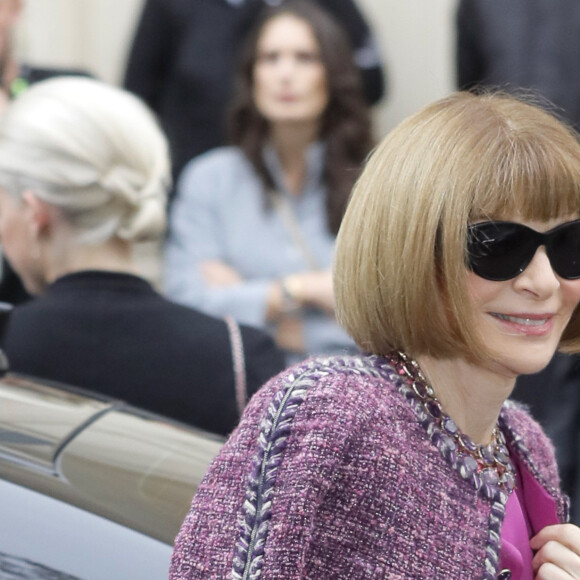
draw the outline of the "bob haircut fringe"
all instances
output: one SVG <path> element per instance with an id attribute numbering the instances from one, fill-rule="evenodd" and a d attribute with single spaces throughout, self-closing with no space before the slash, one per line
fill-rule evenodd
<path id="1" fill-rule="evenodd" d="M 477 361 L 489 360 L 491 355 L 475 329 L 467 289 L 467 228 L 470 223 L 490 219 L 541 221 L 563 217 L 580 218 L 580 145 L 574 132 L 546 111 L 521 99 L 497 92 L 477 95 L 459 91 L 432 104 L 405 120 L 385 137 L 370 158 L 355 186 L 337 240 L 334 268 L 334 281 L 338 319 L 364 352 L 382 354 L 399 349 L 413 356 L 428 355 L 437 358 L 465 357 Z M 559 349 L 565 352 L 580 352 L 580 313 L 576 309 L 562 337 Z"/>

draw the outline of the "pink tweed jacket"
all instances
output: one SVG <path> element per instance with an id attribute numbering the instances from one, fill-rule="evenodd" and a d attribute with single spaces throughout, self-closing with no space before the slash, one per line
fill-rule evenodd
<path id="1" fill-rule="evenodd" d="M 490 579 L 498 578 L 500 533 L 505 510 L 501 501 L 488 499 L 456 465 L 453 451 L 437 445 L 438 434 L 406 397 L 402 382 L 384 358 L 360 356 L 308 360 L 273 379 L 254 396 L 240 424 L 209 469 L 177 537 L 170 570 L 170 580 L 259 580 Z M 567 521 L 568 503 L 558 490 L 559 482 L 551 444 L 525 411 L 508 401 L 501 412 L 500 424 L 512 453 L 551 496 L 558 521 Z"/>

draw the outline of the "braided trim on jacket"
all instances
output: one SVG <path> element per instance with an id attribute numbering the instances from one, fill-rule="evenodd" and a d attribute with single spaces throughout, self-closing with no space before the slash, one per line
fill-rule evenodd
<path id="1" fill-rule="evenodd" d="M 262 422 L 258 438 L 258 449 L 247 484 L 246 498 L 242 508 L 243 517 L 239 539 L 236 545 L 231 576 L 234 580 L 255 580 L 260 577 L 263 564 L 265 543 L 268 535 L 274 486 L 283 451 L 286 447 L 294 418 L 309 389 L 317 383 L 322 377 L 339 372 L 377 378 L 386 378 L 394 382 L 400 381 L 391 367 L 380 356 L 363 357 L 337 357 L 312 359 L 288 376 L 283 386 L 275 395 L 268 408 L 266 416 Z"/>

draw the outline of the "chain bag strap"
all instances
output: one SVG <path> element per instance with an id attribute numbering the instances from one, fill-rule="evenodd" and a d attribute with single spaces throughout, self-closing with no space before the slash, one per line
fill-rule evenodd
<path id="1" fill-rule="evenodd" d="M 235 391 L 237 407 L 239 416 L 241 416 L 247 403 L 247 384 L 245 362 L 243 342 L 240 329 L 238 324 L 233 317 L 227 315 L 224 319 L 228 328 L 232 356 L 235 386 Z"/>

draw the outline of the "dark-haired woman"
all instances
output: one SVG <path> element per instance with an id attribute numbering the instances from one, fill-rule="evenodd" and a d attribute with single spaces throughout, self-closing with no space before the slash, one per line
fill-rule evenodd
<path id="1" fill-rule="evenodd" d="M 297 0 L 266 12 L 247 43 L 239 73 L 238 91 L 231 118 L 233 147 L 217 149 L 192 161 L 182 173 L 173 209 L 166 255 L 166 292 L 175 300 L 217 314 L 230 314 L 244 322 L 270 329 L 287 353 L 289 361 L 309 354 L 339 352 L 355 345 L 334 321 L 334 304 L 330 268 L 336 235 L 352 185 L 371 146 L 369 117 L 356 68 L 342 29 L 323 10 L 307 2 Z"/>

